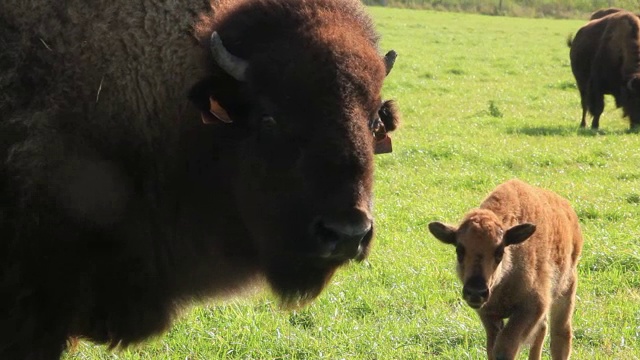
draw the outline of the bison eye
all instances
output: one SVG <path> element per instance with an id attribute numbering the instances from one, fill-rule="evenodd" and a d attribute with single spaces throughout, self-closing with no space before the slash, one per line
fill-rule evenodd
<path id="1" fill-rule="evenodd" d="M 497 248 L 495 252 L 495 259 L 497 263 L 501 262 L 502 259 L 504 254 L 504 248 L 505 247 L 501 246 Z"/>
<path id="2" fill-rule="evenodd" d="M 465 250 L 463 246 L 459 245 L 457 246 L 456 247 L 457 261 L 460 263 L 462 263 L 464 258 L 465 252 Z"/>
<path id="3" fill-rule="evenodd" d="M 277 137 L 280 133 L 278 124 L 274 117 L 270 115 L 264 114 L 260 119 L 259 129 L 259 133 L 261 137 L 272 138 Z"/>
<path id="4" fill-rule="evenodd" d="M 267 115 L 263 115 L 262 118 L 262 125 L 265 126 L 269 127 L 273 127 L 277 126 L 277 122 L 275 120 L 273 116 Z"/>

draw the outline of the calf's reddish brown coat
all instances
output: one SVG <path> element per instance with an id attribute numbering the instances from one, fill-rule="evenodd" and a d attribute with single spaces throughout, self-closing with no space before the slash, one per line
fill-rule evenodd
<path id="1" fill-rule="evenodd" d="M 514 359 L 521 345 L 531 343 L 530 359 L 540 359 L 544 339 L 547 329 L 547 316 L 550 322 L 551 354 L 553 359 L 566 359 L 570 356 L 572 336 L 571 320 L 574 307 L 577 278 L 577 264 L 583 242 L 577 216 L 566 200 L 550 191 L 532 186 L 514 178 L 498 186 L 483 202 L 478 209 L 470 210 L 458 228 L 438 222 L 429 223 L 429 230 L 439 241 L 456 246 L 458 259 L 457 274 L 463 283 L 463 298 L 478 313 L 486 331 L 488 359 Z"/>

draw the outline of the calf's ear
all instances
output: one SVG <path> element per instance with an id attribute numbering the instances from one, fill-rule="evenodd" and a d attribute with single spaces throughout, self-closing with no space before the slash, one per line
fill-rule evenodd
<path id="1" fill-rule="evenodd" d="M 516 225 L 508 229 L 505 233 L 503 240 L 505 246 L 519 244 L 526 240 L 534 233 L 536 229 L 536 225 L 531 223 L 525 223 Z"/>
<path id="2" fill-rule="evenodd" d="M 444 224 L 440 222 L 431 222 L 428 226 L 429 230 L 433 236 L 442 242 L 447 244 L 456 245 L 456 231 L 457 229 L 451 226 Z"/>

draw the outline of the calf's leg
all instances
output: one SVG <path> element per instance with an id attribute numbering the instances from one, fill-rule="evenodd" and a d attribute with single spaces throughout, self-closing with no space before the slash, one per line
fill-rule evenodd
<path id="1" fill-rule="evenodd" d="M 544 340 L 547 330 L 547 323 L 545 319 L 540 324 L 538 329 L 535 329 L 534 338 L 533 336 L 532 341 L 531 348 L 529 354 L 529 360 L 541 360 L 542 350 Z"/>
<path id="2" fill-rule="evenodd" d="M 490 360 L 495 360 L 493 354 L 493 350 L 497 336 L 504 327 L 504 323 L 503 319 L 501 319 L 481 313 L 480 318 L 485 329 L 486 335 L 487 337 L 486 346 L 488 358 Z"/>
<path id="3" fill-rule="evenodd" d="M 523 309 L 513 314 L 509 319 L 503 330 L 499 333 L 494 346 L 493 353 L 495 360 L 514 360 L 522 344 L 527 340 L 534 330 L 538 329 L 544 321 L 546 312 L 544 306 L 540 305 L 530 308 Z"/>
<path id="4" fill-rule="evenodd" d="M 559 298 L 552 304 L 550 314 L 550 338 L 551 358 L 554 360 L 564 360 L 569 359 L 571 351 L 572 341 L 572 327 L 571 323 L 575 302 L 576 280 L 574 280 L 568 291 L 563 296 Z"/>

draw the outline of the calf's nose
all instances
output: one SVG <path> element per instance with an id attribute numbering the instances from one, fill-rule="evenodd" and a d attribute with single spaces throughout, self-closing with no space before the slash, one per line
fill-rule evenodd
<path id="1" fill-rule="evenodd" d="M 320 257 L 334 259 L 342 260 L 355 259 L 362 251 L 361 246 L 363 242 L 372 232 L 373 223 L 369 215 L 365 212 L 356 208 L 336 214 L 320 216 L 316 218 L 311 227 L 312 236 L 315 240 L 317 245 Z"/>
<path id="2" fill-rule="evenodd" d="M 464 288 L 463 286 L 463 295 L 465 298 L 469 297 L 478 298 L 476 297 L 483 298 L 487 298 L 489 294 L 489 290 L 485 287 L 479 288 L 465 286 Z"/>
<path id="3" fill-rule="evenodd" d="M 463 289 L 463 298 L 467 303 L 470 306 L 474 308 L 478 308 L 482 306 L 488 299 L 490 292 L 486 284 L 486 281 L 481 277 L 472 277 L 464 284 Z"/>

